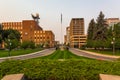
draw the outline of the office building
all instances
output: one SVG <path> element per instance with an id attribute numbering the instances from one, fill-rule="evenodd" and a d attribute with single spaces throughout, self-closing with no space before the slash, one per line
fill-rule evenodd
<path id="1" fill-rule="evenodd" d="M 69 38 L 70 42 L 70 47 L 79 48 L 84 45 L 86 44 L 86 39 L 87 39 L 85 34 L 84 31 L 84 18 L 72 18 L 72 19 L 70 23 L 70 40 Z"/>
<path id="2" fill-rule="evenodd" d="M 113 26 L 118 23 L 120 22 L 119 18 L 109 18 L 105 19 L 106 24 L 109 26 Z"/>
<path id="3" fill-rule="evenodd" d="M 50 47 L 54 47 L 55 37 L 54 33 L 50 30 L 43 30 L 38 24 L 35 20 L 24 20 L 21 22 L 4 22 L 2 23 L 3 27 L 3 30 L 11 29 L 18 30 L 19 31 L 21 35 L 21 39 L 20 40 L 21 42 L 26 41 L 31 41 L 35 42 L 36 45 L 43 44 L 44 44 Z"/>

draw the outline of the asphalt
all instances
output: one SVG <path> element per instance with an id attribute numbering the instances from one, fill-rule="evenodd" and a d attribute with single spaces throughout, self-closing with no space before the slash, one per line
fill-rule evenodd
<path id="1" fill-rule="evenodd" d="M 85 57 L 99 60 L 112 61 L 116 60 L 120 58 L 120 56 L 115 56 L 105 55 L 97 53 L 86 51 L 78 49 L 72 48 L 71 47 L 70 51 L 75 54 L 79 56 L 81 56 Z"/>
<path id="2" fill-rule="evenodd" d="M 10 60 L 8 59 L 13 60 L 24 60 L 28 59 L 35 58 L 48 55 L 52 54 L 55 50 L 54 48 L 50 48 L 52 49 L 47 49 L 37 52 L 29 54 L 17 56 L 13 56 L 9 57 L 0 58 L 0 62 L 2 62 L 6 60 Z"/>

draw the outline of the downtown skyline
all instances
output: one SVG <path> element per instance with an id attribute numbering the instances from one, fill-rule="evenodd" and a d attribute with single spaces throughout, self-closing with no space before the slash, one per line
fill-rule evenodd
<path id="1" fill-rule="evenodd" d="M 120 10 L 119 12 L 120 4 L 119 6 L 120 1 L 119 0 L 113 1 L 115 0 L 99 0 L 101 1 L 95 0 L 91 0 L 93 1 L 87 0 L 67 0 L 63 1 L 59 0 L 39 0 L 41 1 L 37 0 L 33 1 L 34 0 L 0 0 L 0 6 L 1 4 L 0 11 L 1 9 L 0 16 L 0 23 L 5 22 L 19 22 L 23 20 L 30 20 L 32 19 L 31 14 L 34 14 L 39 13 L 40 17 L 40 26 L 44 29 L 48 30 L 52 30 L 54 33 L 56 37 L 56 40 L 61 40 L 61 35 L 60 31 L 61 27 L 61 12 L 63 16 L 62 25 L 62 31 L 64 36 L 66 30 L 65 30 L 68 25 L 69 27 L 69 24 L 72 18 L 84 18 L 85 20 L 85 34 L 87 31 L 88 25 L 91 19 L 94 18 L 96 21 L 96 19 L 98 16 L 100 11 L 101 11 L 105 14 L 105 18 L 113 17 L 118 18 L 120 17 Z"/>

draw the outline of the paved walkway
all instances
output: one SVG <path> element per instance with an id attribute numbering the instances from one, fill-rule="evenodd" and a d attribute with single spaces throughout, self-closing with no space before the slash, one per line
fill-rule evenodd
<path id="1" fill-rule="evenodd" d="M 102 60 L 112 61 L 117 59 L 120 58 L 120 56 L 118 56 L 106 55 L 93 52 L 86 51 L 73 48 L 71 48 L 70 51 L 75 54 L 79 56 L 82 56 L 95 59 Z"/>
<path id="2" fill-rule="evenodd" d="M 0 62 L 2 62 L 9 59 L 22 60 L 28 59 L 35 58 L 48 55 L 53 53 L 55 50 L 54 48 L 50 49 L 47 49 L 37 52 L 29 54 L 17 56 L 13 56 L 9 57 L 0 58 Z"/>

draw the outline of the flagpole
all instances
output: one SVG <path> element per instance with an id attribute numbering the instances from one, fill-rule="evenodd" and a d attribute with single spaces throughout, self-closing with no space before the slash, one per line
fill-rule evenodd
<path id="1" fill-rule="evenodd" d="M 61 45 L 62 43 L 62 13 L 61 15 Z"/>
<path id="2" fill-rule="evenodd" d="M 62 34 L 63 36 L 62 29 L 62 12 L 61 15 L 61 50 L 64 50 L 63 43 L 63 39 Z"/>
<path id="3" fill-rule="evenodd" d="M 61 43 L 63 46 L 63 42 L 62 35 L 63 35 L 62 32 L 62 12 L 61 14 Z"/>

